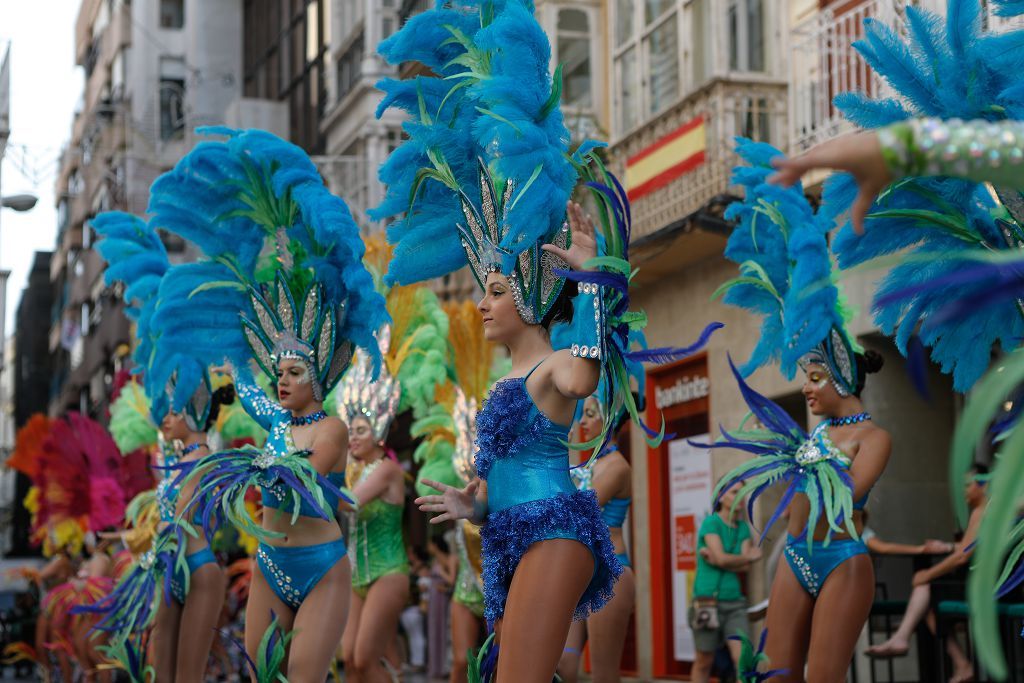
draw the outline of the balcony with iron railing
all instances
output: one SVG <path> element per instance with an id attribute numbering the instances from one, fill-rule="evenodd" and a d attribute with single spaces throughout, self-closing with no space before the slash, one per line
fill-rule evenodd
<path id="1" fill-rule="evenodd" d="M 783 83 L 757 79 L 730 78 L 713 80 L 616 142 L 610 150 L 614 172 L 622 178 L 629 178 L 626 169 L 629 160 L 649 149 L 688 123 L 701 119 L 705 128 L 703 159 L 696 167 L 656 190 L 632 200 L 633 240 L 649 237 L 658 231 L 695 213 L 710 200 L 728 189 L 731 169 L 739 162 L 733 150 L 735 136 L 743 136 L 785 147 L 787 130 L 786 117 L 787 86 Z"/>
<path id="2" fill-rule="evenodd" d="M 790 30 L 790 78 L 789 141 L 792 154 L 853 129 L 833 104 L 833 97 L 844 92 L 863 92 L 876 97 L 893 96 L 892 90 L 869 66 L 853 45 L 864 36 L 864 21 L 870 17 L 894 28 L 902 35 L 906 34 L 906 8 L 911 5 L 945 16 L 947 0 L 866 0 L 852 6 L 845 2 L 841 12 L 827 7 Z M 991 30 L 1000 31 L 1024 25 L 1024 19 L 997 17 L 992 3 L 986 3 L 985 23 Z"/>

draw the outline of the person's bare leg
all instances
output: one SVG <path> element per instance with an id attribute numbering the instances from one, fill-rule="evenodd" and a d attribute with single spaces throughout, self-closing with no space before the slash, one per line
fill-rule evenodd
<path id="1" fill-rule="evenodd" d="M 738 641 L 729 638 L 730 634 L 726 634 L 726 644 L 738 676 L 742 677 L 742 672 L 740 670 L 739 659 L 742 652 L 742 643 Z"/>
<path id="2" fill-rule="evenodd" d="M 176 674 L 176 662 L 177 642 L 181 613 L 181 606 L 173 599 L 168 603 L 164 597 L 160 597 L 151 637 L 153 662 L 157 680 L 164 681 L 174 681 Z"/>
<path id="3" fill-rule="evenodd" d="M 344 664 L 345 683 L 360 683 L 358 673 L 354 672 L 355 665 L 354 661 L 355 645 L 361 619 L 362 610 L 365 600 L 352 589 L 350 593 L 349 611 L 341 641 L 342 660 Z"/>
<path id="4" fill-rule="evenodd" d="M 827 578 L 818 595 L 814 610 L 807 664 L 807 683 L 844 683 L 854 652 L 858 638 L 869 615 L 874 596 L 875 585 L 872 559 L 867 555 L 857 555 L 840 564 Z"/>
<path id="5" fill-rule="evenodd" d="M 604 607 L 588 619 L 587 626 L 591 643 L 590 656 L 593 683 L 619 683 L 620 679 L 619 668 L 625 643 L 626 636 L 635 604 L 635 577 L 631 568 L 626 568 L 616 585 L 613 599 Z"/>
<path id="6" fill-rule="evenodd" d="M 227 582 L 224 572 L 218 564 L 209 563 L 200 567 L 190 578 L 190 587 L 181 616 L 179 627 L 175 683 L 203 683 L 224 601 Z"/>
<path id="7" fill-rule="evenodd" d="M 342 557 L 320 580 L 304 600 L 295 617 L 294 626 L 295 636 L 291 642 L 287 678 L 292 683 L 323 683 L 328 673 L 338 644 L 341 640 L 348 613 L 351 588 L 351 573 L 347 557 Z"/>
<path id="8" fill-rule="evenodd" d="M 910 639 L 921 620 L 925 618 L 929 610 L 931 597 L 929 584 L 924 584 L 913 588 L 908 604 L 897 631 L 885 642 L 868 648 L 864 651 L 870 656 L 877 657 L 886 657 L 903 656 L 908 652 Z"/>
<path id="9" fill-rule="evenodd" d="M 279 627 L 286 633 L 292 630 L 295 616 L 291 608 L 279 598 L 270 586 L 258 566 L 254 566 L 245 613 L 245 627 L 244 638 L 247 653 L 254 661 L 258 661 L 260 642 L 272 622 L 273 615 L 277 617 Z M 286 671 L 287 657 L 281 671 Z"/>
<path id="10" fill-rule="evenodd" d="M 588 547 L 575 540 L 553 539 L 534 543 L 524 555 L 515 571 L 506 603 L 502 629 L 502 637 L 497 666 L 498 681 L 502 683 L 550 683 L 558 664 L 575 610 L 593 574 L 594 558 Z M 544 605 L 544 610 L 538 610 L 538 605 Z"/>
<path id="11" fill-rule="evenodd" d="M 785 558 L 780 559 L 772 586 L 766 620 L 767 631 L 765 653 L 769 659 L 771 669 L 785 669 L 786 673 L 769 679 L 774 683 L 802 683 L 810 639 L 812 614 L 815 608 L 815 601 L 799 582 Z"/>
<path id="12" fill-rule="evenodd" d="M 354 680 L 360 683 L 390 683 L 391 678 L 381 661 L 394 639 L 397 632 L 399 618 L 409 599 L 409 577 L 405 574 L 391 574 L 379 578 L 370 587 L 362 607 L 351 662 L 352 671 L 355 675 Z M 350 665 L 346 663 L 346 676 Z"/>
<path id="13" fill-rule="evenodd" d="M 557 672 L 563 683 L 577 683 L 583 648 L 587 640 L 587 621 L 574 621 L 570 627 L 564 648 L 558 663 Z"/>
<path id="14" fill-rule="evenodd" d="M 692 683 L 709 683 L 715 655 L 715 652 L 708 652 L 696 650 L 694 662 L 690 674 Z"/>
<path id="15" fill-rule="evenodd" d="M 452 669 L 449 679 L 450 683 L 465 683 L 467 676 L 469 651 L 479 647 L 483 624 L 482 620 L 466 607 L 455 601 L 451 602 L 451 637 L 453 653 Z"/>
<path id="16" fill-rule="evenodd" d="M 944 637 L 945 649 L 951 660 L 954 670 L 949 683 L 967 683 L 974 680 L 974 672 L 972 662 L 960 646 L 955 630 Z"/>

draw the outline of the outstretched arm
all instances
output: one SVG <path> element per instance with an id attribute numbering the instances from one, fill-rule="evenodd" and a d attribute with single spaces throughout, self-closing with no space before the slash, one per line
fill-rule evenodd
<path id="1" fill-rule="evenodd" d="M 263 390 L 256 381 L 251 371 L 246 365 L 240 368 L 231 367 L 230 371 L 234 381 L 237 395 L 245 411 L 265 430 L 270 431 L 275 421 L 287 413 L 281 406 L 267 397 Z"/>
<path id="2" fill-rule="evenodd" d="M 777 173 L 770 180 L 789 187 L 813 169 L 830 169 L 852 173 L 860 190 L 850 213 L 855 232 L 862 235 L 865 216 L 877 196 L 888 184 L 903 177 L 924 176 L 950 176 L 1024 190 L 1024 121 L 989 122 L 984 120 L 945 122 L 937 119 L 921 118 L 895 123 L 879 130 L 853 133 L 824 142 L 796 157 L 776 160 Z"/>
<path id="3" fill-rule="evenodd" d="M 477 525 L 483 524 L 487 517 L 487 494 L 486 483 L 476 478 L 461 490 L 449 485 L 425 479 L 422 483 L 440 492 L 440 495 L 421 496 L 414 501 L 421 511 L 426 512 L 439 513 L 429 520 L 433 524 L 439 524 L 449 520 L 466 519 Z"/>

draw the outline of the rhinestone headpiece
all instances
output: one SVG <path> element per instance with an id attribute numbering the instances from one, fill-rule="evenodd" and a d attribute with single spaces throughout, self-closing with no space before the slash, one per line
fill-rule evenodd
<path id="1" fill-rule="evenodd" d="M 213 392 L 209 374 L 204 370 L 201 374 L 201 378 L 195 390 L 183 406 L 182 412 L 187 426 L 193 432 L 199 432 L 204 431 L 210 412 L 212 402 Z M 178 374 L 174 373 L 167 385 L 167 393 L 170 405 L 174 405 L 174 396 L 177 388 Z"/>
<path id="2" fill-rule="evenodd" d="M 505 244 L 510 231 L 507 215 L 517 198 L 515 183 L 510 179 L 504 183 L 504 191 L 499 195 L 493 178 L 485 163 L 478 159 L 481 200 L 479 209 L 463 190 L 459 192 L 462 212 L 466 225 L 458 224 L 462 245 L 476 280 L 483 289 L 489 273 L 499 272 L 508 278 L 514 302 L 521 317 L 526 324 L 540 324 L 553 306 L 565 282 L 555 271 L 568 269 L 568 264 L 561 258 L 542 250 L 540 240 L 525 247 Z M 570 232 L 564 224 L 556 233 L 550 243 L 565 250 L 570 246 Z"/>
<path id="3" fill-rule="evenodd" d="M 345 376 L 340 387 L 338 405 L 339 416 L 350 426 L 354 418 L 364 417 L 370 424 L 375 440 L 385 441 L 390 426 L 396 415 L 401 396 L 401 386 L 397 378 L 391 375 L 385 366 L 381 367 L 377 381 L 373 381 L 373 376 L 371 360 L 365 353 L 360 353 L 353 368 Z M 382 356 L 387 353 L 390 343 L 390 326 L 384 326 L 378 334 L 379 347 Z"/>
<path id="4" fill-rule="evenodd" d="M 857 393 L 857 371 L 855 350 L 845 334 L 833 326 L 827 337 L 820 344 L 800 358 L 799 363 L 804 370 L 809 365 L 820 365 L 825 368 L 833 385 L 840 396 L 844 398 Z"/>
<path id="5" fill-rule="evenodd" d="M 321 285 L 317 283 L 310 284 L 303 295 L 301 308 L 297 306 L 283 274 L 279 270 L 272 286 L 249 287 L 250 299 L 255 316 L 255 321 L 242 317 L 243 333 L 262 370 L 272 379 L 276 379 L 277 363 L 284 358 L 302 361 L 308 370 L 315 401 L 323 401 L 327 392 L 337 384 L 352 358 L 352 345 L 349 340 L 338 338 L 337 331 L 343 326 L 345 315 L 344 301 L 336 307 L 325 305 Z"/>

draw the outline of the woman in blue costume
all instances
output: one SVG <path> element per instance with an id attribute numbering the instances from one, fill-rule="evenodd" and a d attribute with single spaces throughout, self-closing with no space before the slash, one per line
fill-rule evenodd
<path id="1" fill-rule="evenodd" d="M 191 494 L 191 487 L 182 488 L 174 483 L 174 474 L 166 472 L 156 491 L 156 503 L 160 518 L 154 545 L 161 550 L 145 552 L 110 596 L 89 610 L 104 615 L 97 628 L 111 631 L 115 645 L 152 624 L 155 631 L 151 642 L 156 674 L 164 680 L 202 681 L 224 599 L 226 579 L 209 546 L 208 539 L 194 531 L 192 523 L 178 523 Z M 91 223 L 100 238 L 97 248 L 109 264 L 104 275 L 107 283 L 124 282 L 129 315 L 136 321 L 137 344 L 133 356 L 143 374 L 147 392 L 155 398 L 149 406 L 149 418 L 159 425 L 168 444 L 165 465 L 187 470 L 208 453 L 207 432 L 215 422 L 221 406 L 235 401 L 231 385 L 213 392 L 203 356 L 184 352 L 163 343 L 153 324 L 160 298 L 160 289 L 174 268 L 170 265 L 162 241 L 153 226 L 130 214 L 111 212 L 98 215 Z M 166 561 L 156 561 L 161 551 Z"/>
<path id="2" fill-rule="evenodd" d="M 1016 402 L 1024 371 L 1024 356 L 1019 349 L 1024 327 L 1020 306 L 1024 281 L 1024 99 L 1015 47 L 1024 39 L 1024 32 L 1016 21 L 995 29 L 984 17 L 986 8 L 1008 18 L 1024 14 L 1021 0 L 994 0 L 985 8 L 976 0 L 948 0 L 944 18 L 916 8 L 907 8 L 908 32 L 898 32 L 877 22 L 870 23 L 858 48 L 874 70 L 887 80 L 899 97 L 876 102 L 864 93 L 842 93 L 835 102 L 853 124 L 870 130 L 835 138 L 791 160 L 778 159 L 774 182 L 788 186 L 814 168 L 841 170 L 826 183 L 825 199 L 835 215 L 849 208 L 851 223 L 839 233 L 834 246 L 841 268 L 873 261 L 893 267 L 877 290 L 873 308 L 883 331 L 894 333 L 901 351 L 911 349 L 910 340 L 920 340 L 943 371 L 952 373 L 955 390 L 970 393 L 954 439 L 949 475 L 953 504 L 963 525 L 969 515 L 959 489 L 981 440 L 1000 442 L 969 582 L 973 640 L 984 668 L 999 680 L 1007 677 L 994 598 L 1013 590 L 1024 580 L 1024 528 L 1017 516 L 1024 493 L 1024 430 L 1017 428 L 1020 412 L 1005 413 L 1004 402 Z M 995 347 L 1007 354 L 992 364 Z"/>
<path id="3" fill-rule="evenodd" d="M 347 616 L 350 574 L 345 545 L 336 517 L 339 505 L 352 501 L 341 492 L 348 445 L 346 424 L 322 410 L 325 394 L 342 379 L 355 347 L 364 348 L 375 368 L 379 360 L 374 332 L 387 320 L 382 300 L 362 262 L 363 244 L 346 205 L 327 190 L 316 168 L 301 149 L 266 132 L 213 129 L 206 132 L 227 137 L 223 141 L 204 141 L 152 186 L 151 223 L 194 242 L 206 258 L 171 271 L 161 289 L 161 300 L 154 321 L 164 343 L 218 356 L 232 365 L 236 389 L 245 409 L 269 434 L 263 449 L 229 450 L 211 454 L 180 475 L 183 485 L 197 484 L 184 517 L 198 514 L 205 525 L 217 511 L 238 529 L 260 539 L 246 611 L 245 646 L 251 658 L 259 661 L 261 640 L 272 625 L 295 634 L 287 643 L 286 675 L 290 681 L 322 681 L 327 674 Z M 259 525 L 250 517 L 244 501 L 247 490 L 261 488 L 264 511 Z M 273 399 L 257 384 L 249 367 L 253 361 L 271 379 Z"/>
<path id="4" fill-rule="evenodd" d="M 202 681 L 220 618 L 228 581 L 205 537 L 200 534 L 185 538 L 185 558 L 188 581 L 178 571 L 171 579 L 171 600 L 159 602 L 151 643 L 157 677 L 161 680 Z M 234 402 L 234 388 L 230 384 L 211 393 L 206 383 L 183 412 L 168 411 L 161 422 L 161 432 L 165 440 L 176 445 L 176 461 L 187 468 L 210 453 L 206 435 L 218 417 L 220 406 Z M 171 524 L 184 510 L 194 491 L 193 485 L 174 491 L 165 486 L 158 501 L 162 523 Z M 190 410 L 200 406 L 205 408 L 197 415 L 190 414 Z M 201 399 L 210 396 L 204 407 Z"/>
<path id="5" fill-rule="evenodd" d="M 767 487 L 782 481 L 786 486 L 782 499 L 764 528 L 769 529 L 787 507 L 790 512 L 784 565 L 780 566 L 772 585 L 767 620 L 766 653 L 773 667 L 787 670 L 771 680 L 800 681 L 815 683 L 836 683 L 843 681 L 874 596 L 874 572 L 867 550 L 858 535 L 858 515 L 890 457 L 890 436 L 873 422 L 860 400 L 867 375 L 881 369 L 881 357 L 871 352 L 861 353 L 844 325 L 848 314 L 841 306 L 840 293 L 831 280 L 831 264 L 826 237 L 832 221 L 811 208 L 800 188 L 782 189 L 765 182 L 772 169 L 768 162 L 780 153 L 769 145 L 740 140 L 736 151 L 751 165 L 737 167 L 732 180 L 745 188 L 745 200 L 731 205 L 727 216 L 738 221 L 725 251 L 727 257 L 740 263 L 741 276 L 723 285 L 725 301 L 765 316 L 761 336 L 750 360 L 735 376 L 751 412 L 761 425 L 725 433 L 714 446 L 748 451 L 757 456 L 726 475 L 716 488 L 716 498 L 742 481 L 737 501 L 751 492 L 750 506 Z M 775 359 L 785 374 L 792 376 L 799 366 L 805 377 L 803 392 L 810 412 L 824 420 L 807 436 L 783 410 L 747 386 L 742 376 Z"/>
<path id="6" fill-rule="evenodd" d="M 626 635 L 635 604 L 635 580 L 623 532 L 624 523 L 631 504 L 632 486 L 632 473 L 630 465 L 613 440 L 593 459 L 590 465 L 573 471 L 579 489 L 595 491 L 603 520 L 608 526 L 616 556 L 623 568 L 623 573 L 616 585 L 614 596 L 607 605 L 586 620 L 573 622 L 559 665 L 559 674 L 564 682 L 573 683 L 577 680 L 583 646 L 590 641 L 591 678 L 598 683 L 616 683 L 620 680 L 619 671 Z M 590 441 L 603 431 L 604 412 L 597 397 L 592 395 L 584 402 L 579 426 L 583 441 Z M 623 413 L 613 431 L 617 435 L 628 416 Z"/>
<path id="7" fill-rule="evenodd" d="M 602 402 L 613 415 L 624 409 L 636 416 L 625 367 L 629 328 L 643 328 L 643 313 L 628 312 L 629 212 L 622 189 L 589 154 L 592 143 L 569 156 L 568 137 L 558 106 L 560 94 L 549 73 L 550 47 L 526 0 L 487 1 L 439 7 L 416 16 L 378 48 L 388 62 L 421 61 L 431 73 L 408 81 L 385 80 L 383 110 L 395 105 L 412 115 L 404 127 L 410 136 L 380 170 L 389 192 L 373 216 L 395 218 L 387 233 L 396 247 L 387 278 L 403 284 L 438 277 L 468 264 L 485 293 L 478 304 L 486 338 L 509 348 L 512 371 L 496 383 L 477 418 L 477 479 L 461 490 L 434 481 L 441 494 L 418 498 L 422 510 L 439 513 L 432 522 L 465 519 L 482 524 L 485 618 L 494 625 L 500 645 L 496 663 L 498 680 L 546 683 L 553 677 L 573 617 L 584 618 L 610 600 L 621 569 L 594 493 L 577 491 L 570 480 L 566 441 L 577 402 L 593 393 L 601 376 L 608 378 Z M 601 216 L 601 236 L 579 206 L 567 203 L 579 177 L 598 180 L 591 188 Z M 554 352 L 548 332 L 574 292 L 571 348 Z M 603 447 L 611 424 L 606 418 L 604 431 L 584 448 Z M 600 238 L 603 256 L 596 260 Z"/>

